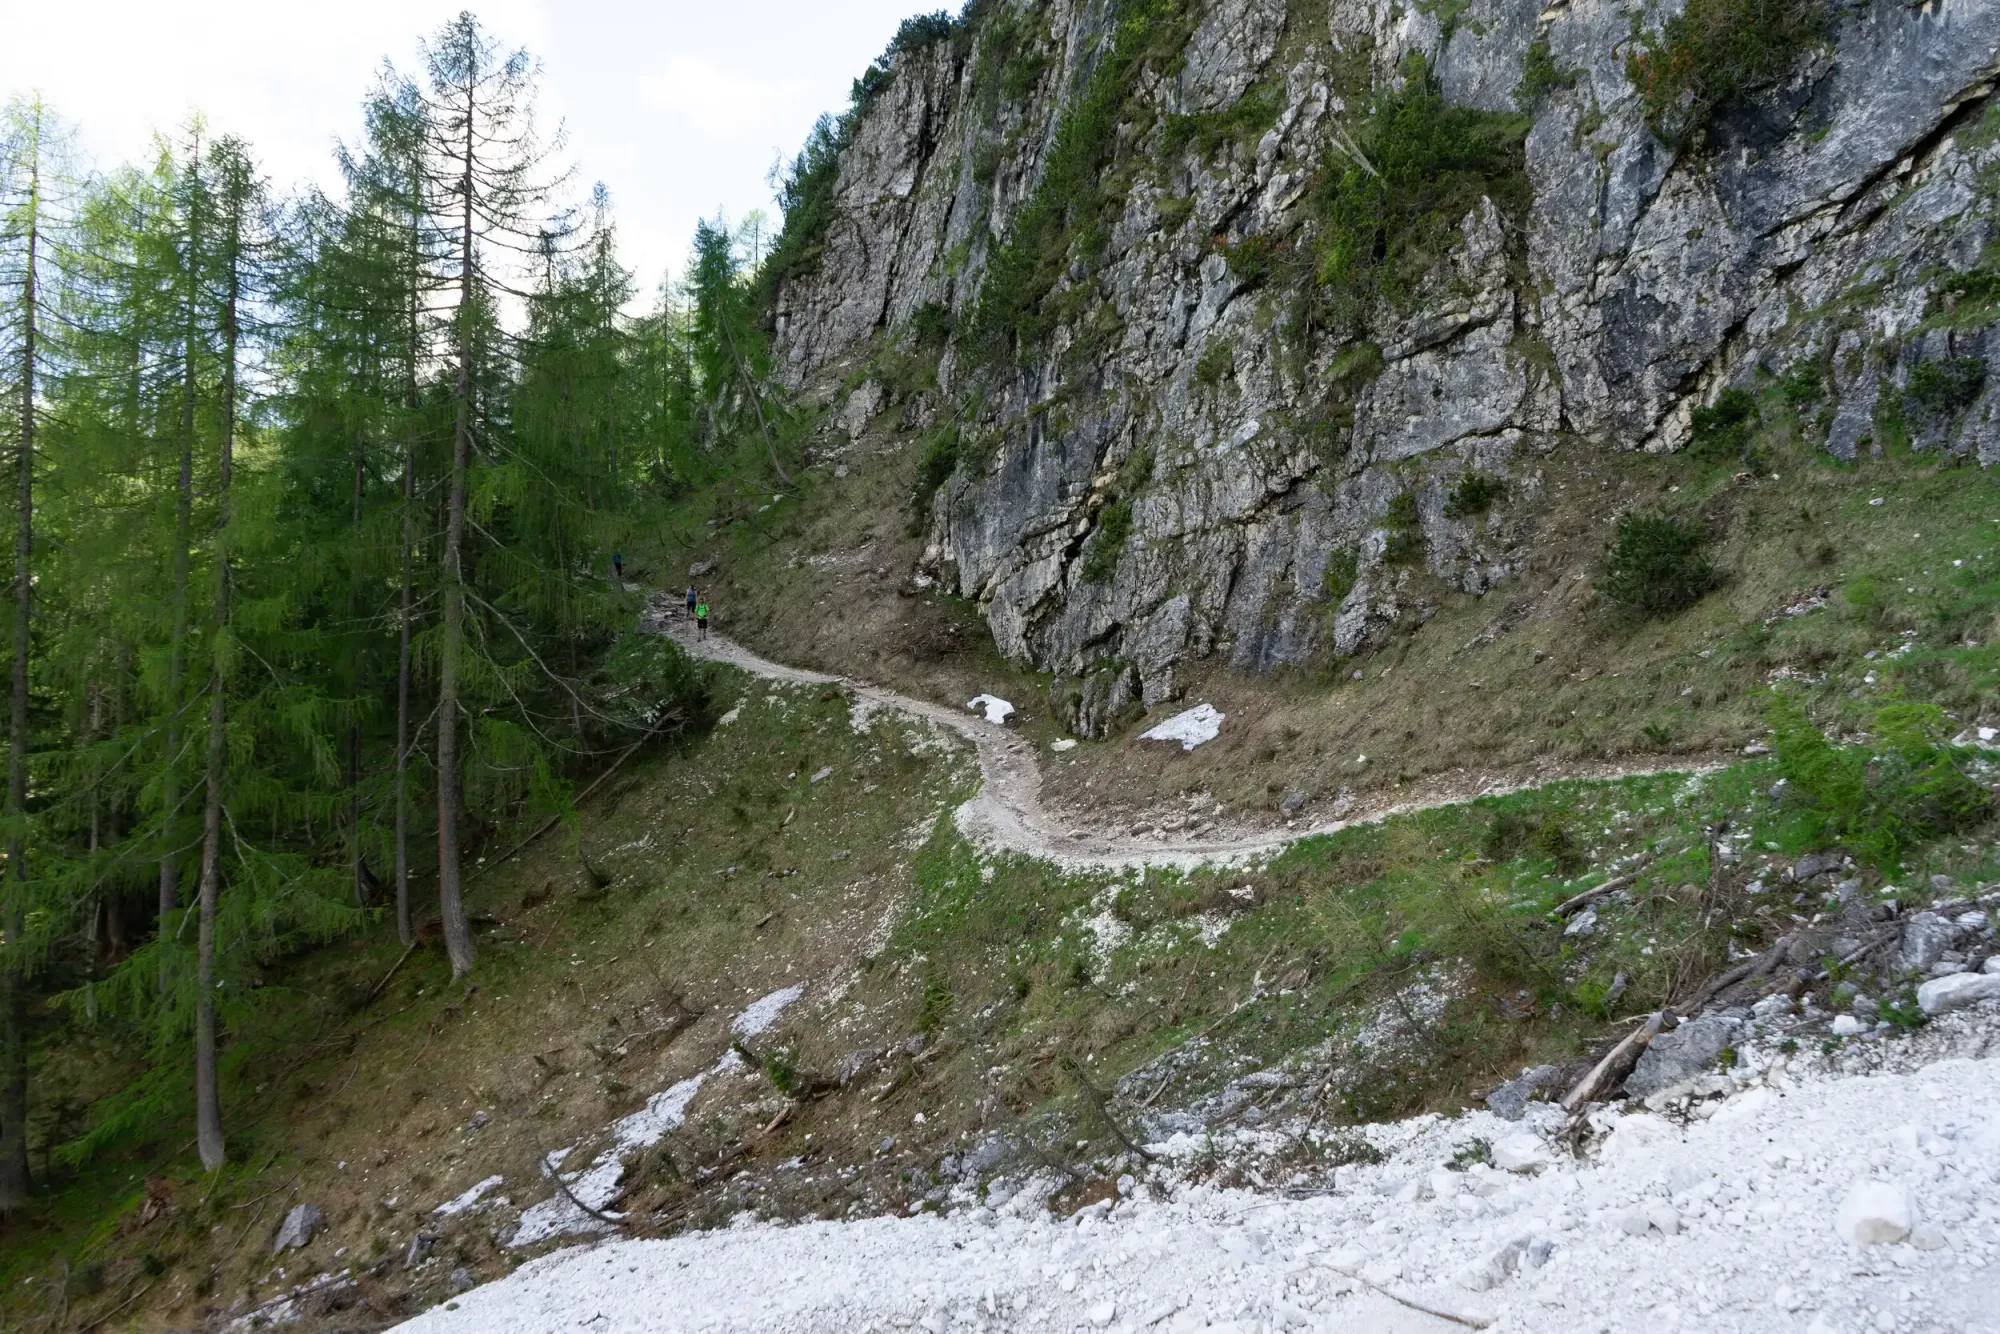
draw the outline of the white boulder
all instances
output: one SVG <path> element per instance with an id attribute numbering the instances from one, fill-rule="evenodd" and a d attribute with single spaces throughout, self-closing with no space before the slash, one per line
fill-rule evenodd
<path id="1" fill-rule="evenodd" d="M 1854 1183 L 1840 1207 L 1835 1218 L 1835 1228 L 1838 1234 L 1852 1245 L 1861 1246 L 1900 1242 L 1910 1235 L 1913 1223 L 1913 1210 L 1908 1191 L 1897 1183 L 1865 1179 Z"/>
<path id="2" fill-rule="evenodd" d="M 1554 1156 L 1539 1136 L 1524 1133 L 1505 1137 L 1492 1146 L 1492 1160 L 1495 1167 L 1508 1172 L 1531 1173 L 1554 1163 Z"/>
<path id="3" fill-rule="evenodd" d="M 1992 999 L 2000 999 L 2000 972 L 1980 974 L 1961 972 L 1934 979 L 1919 986 L 1917 993 L 1918 1004 L 1925 1014 L 1934 1015 Z"/>

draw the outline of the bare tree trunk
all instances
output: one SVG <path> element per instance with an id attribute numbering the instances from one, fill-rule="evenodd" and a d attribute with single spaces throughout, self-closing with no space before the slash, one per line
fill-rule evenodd
<path id="1" fill-rule="evenodd" d="M 181 732 L 189 613 L 190 550 L 192 542 L 193 464 L 196 388 L 196 317 L 200 190 L 198 181 L 190 191 L 190 207 L 186 225 L 187 243 L 182 375 L 183 385 L 181 440 L 176 499 L 176 542 L 174 553 L 173 630 L 169 664 L 165 763 L 162 781 L 162 848 L 159 869 L 159 940 L 162 946 L 159 985 L 163 994 L 172 986 L 171 967 L 165 944 L 169 937 L 168 925 L 178 905 L 180 769 Z M 197 138 L 188 168 L 191 177 L 200 171 L 200 146 Z"/>
<path id="2" fill-rule="evenodd" d="M 444 594 L 438 713 L 438 824 L 440 913 L 445 943 L 455 979 L 469 973 L 477 958 L 462 902 L 459 837 L 458 679 L 463 635 L 464 601 L 462 549 L 472 424 L 472 329 L 474 282 L 473 197 L 475 84 L 468 83 L 461 181 L 460 305 L 457 314 L 457 367 L 452 461 L 447 504 L 446 536 L 441 571 Z"/>
<path id="3" fill-rule="evenodd" d="M 233 440 L 237 385 L 238 305 L 240 282 L 241 200 L 232 181 L 233 213 L 223 224 L 227 246 L 227 288 L 223 313 L 223 356 L 221 398 L 221 429 L 217 491 L 215 603 L 210 683 L 197 952 L 196 1069 L 198 1150 L 204 1167 L 213 1172 L 227 1161 L 220 1111 L 214 978 L 224 789 L 227 755 L 227 645 L 231 606 L 231 487 L 233 476 Z"/>
<path id="4" fill-rule="evenodd" d="M 0 970 L 0 1082 L 0 1213 L 13 1213 L 28 1204 L 34 1184 L 27 1149 L 28 1076 L 27 1011 L 27 963 L 23 939 L 28 881 L 26 830 L 27 763 L 29 736 L 29 657 L 31 644 L 34 471 L 36 443 L 37 271 L 39 236 L 39 142 L 30 145 L 30 179 L 22 308 L 22 361 L 19 441 L 16 452 L 17 515 L 7 817 L 6 959 Z"/>
<path id="5" fill-rule="evenodd" d="M 405 406 L 410 418 L 405 425 L 402 489 L 401 576 L 400 598 L 395 789 L 395 910 L 399 940 L 407 946 L 412 940 L 408 845 L 408 775 L 411 734 L 412 625 L 414 596 L 414 538 L 417 413 L 419 402 L 417 376 L 419 324 L 418 268 L 421 242 L 421 174 L 413 171 L 411 186 L 411 225 L 407 255 L 406 288 L 408 297 L 405 360 Z"/>

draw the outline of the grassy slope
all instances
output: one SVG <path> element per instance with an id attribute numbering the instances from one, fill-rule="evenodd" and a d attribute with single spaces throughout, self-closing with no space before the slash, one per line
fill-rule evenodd
<path id="1" fill-rule="evenodd" d="M 1800 847 L 1797 820 L 1766 797 L 1772 762 L 1752 761 L 1710 778 L 1578 783 L 1411 816 L 1303 843 L 1261 868 L 1138 877 L 1066 876 L 1039 862 L 982 858 L 940 817 L 973 780 L 968 756 L 888 719 L 856 732 L 845 697 L 819 689 L 775 690 L 720 672 L 716 699 L 737 721 L 650 758 L 584 820 L 582 845 L 613 883 L 599 891 L 558 836 L 476 882 L 483 957 L 474 990 L 454 989 L 436 949 L 415 954 L 371 1006 L 359 1003 L 398 954 L 380 940 L 295 961 L 269 979 L 299 999 L 236 1041 L 228 1103 L 238 1164 L 211 1185 L 174 1128 L 63 1183 L 45 1216 L 8 1234 L 0 1281 L 15 1318 L 52 1316 L 65 1268 L 73 1311 L 94 1316 L 144 1290 L 124 1314 L 138 1323 L 183 1323 L 322 1271 L 364 1267 L 403 1248 L 429 1207 L 496 1171 L 523 1204 L 538 1153 L 584 1139 L 720 1051 L 727 1020 L 746 1000 L 801 979 L 817 985 L 758 1051 L 793 1090 L 825 1081 L 848 1055 L 928 1034 L 925 1058 L 890 1057 L 851 1088 L 793 1105 L 760 1075 L 697 1109 L 688 1129 L 642 1167 L 629 1207 L 668 1226 L 718 1225 L 742 1207 L 790 1215 L 909 1209 L 933 1192 L 937 1155 L 985 1132 L 1013 1126 L 1086 1181 L 1119 1147 L 1084 1095 L 1199 1033 L 1203 1059 L 1175 1070 L 1164 1106 L 1303 1048 L 1325 1048 L 1327 1114 L 1338 1121 L 1460 1105 L 1468 1093 L 1532 1060 L 1571 1058 L 1602 1029 L 1604 987 L 1626 974 L 1619 1014 L 1656 1004 L 1739 949 L 1766 943 L 1812 906 L 1741 892 L 1758 854 L 1776 858 Z M 397 1270 L 362 1286 L 381 1318 L 442 1298 L 452 1266 L 491 1277 L 511 1263 L 477 1219 L 444 1229 L 446 1260 L 412 1282 Z M 1539 915 L 1587 873 L 1642 847 L 1660 859 L 1591 941 L 1566 940 Z M 296 1198 L 326 1210 L 329 1233 L 278 1271 L 267 1252 L 272 1226 Z M 1443 1012 L 1389 1047 L 1357 1045 L 1413 988 L 1451 991 Z M 1733 889 L 1712 893 L 1704 827 L 1727 817 L 1751 834 Z M 1921 870 L 2000 876 L 1978 837 L 1932 848 Z M 167 1181 L 177 1211 L 138 1227 L 142 1177 Z M 825 1172 L 782 1171 L 789 1158 Z"/>

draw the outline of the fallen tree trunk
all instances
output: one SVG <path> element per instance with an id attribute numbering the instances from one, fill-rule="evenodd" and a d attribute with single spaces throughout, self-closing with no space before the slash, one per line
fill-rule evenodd
<path id="1" fill-rule="evenodd" d="M 1676 1023 L 1672 1010 L 1662 1010 L 1650 1014 L 1641 1026 L 1615 1046 L 1561 1101 L 1563 1109 L 1574 1116 L 1623 1079 L 1629 1073 L 1653 1038 Z"/>
<path id="2" fill-rule="evenodd" d="M 1568 916 L 1586 906 L 1635 883 L 1639 875 L 1653 861 L 1652 854 L 1647 854 L 1629 871 L 1578 894 L 1557 905 L 1551 912 L 1556 916 Z"/>

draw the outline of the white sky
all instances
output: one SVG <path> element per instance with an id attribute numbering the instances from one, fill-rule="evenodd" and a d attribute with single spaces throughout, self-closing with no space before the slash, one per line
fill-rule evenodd
<path id="1" fill-rule="evenodd" d="M 624 259 L 648 294 L 667 269 L 680 276 L 696 221 L 723 208 L 733 222 L 754 207 L 777 216 L 766 177 L 777 154 L 795 154 L 818 114 L 845 108 L 851 82 L 886 45 L 902 18 L 921 9 L 958 8 L 958 0 L 765 0 L 752 4 L 688 0 L 487 0 L 471 7 L 503 43 L 527 46 L 544 64 L 540 110 L 545 128 L 564 121 L 582 196 L 597 179 L 611 189 Z M 39 90 L 76 129 L 85 153 L 98 168 L 147 157 L 152 133 L 201 110 L 213 129 L 249 139 L 267 175 L 280 187 L 310 179 L 332 184 L 332 144 L 359 136 L 361 98 L 385 58 L 415 73 L 417 40 L 465 6 L 465 0 L 74 0 L 56 4 L 0 0 L 0 97 Z"/>

